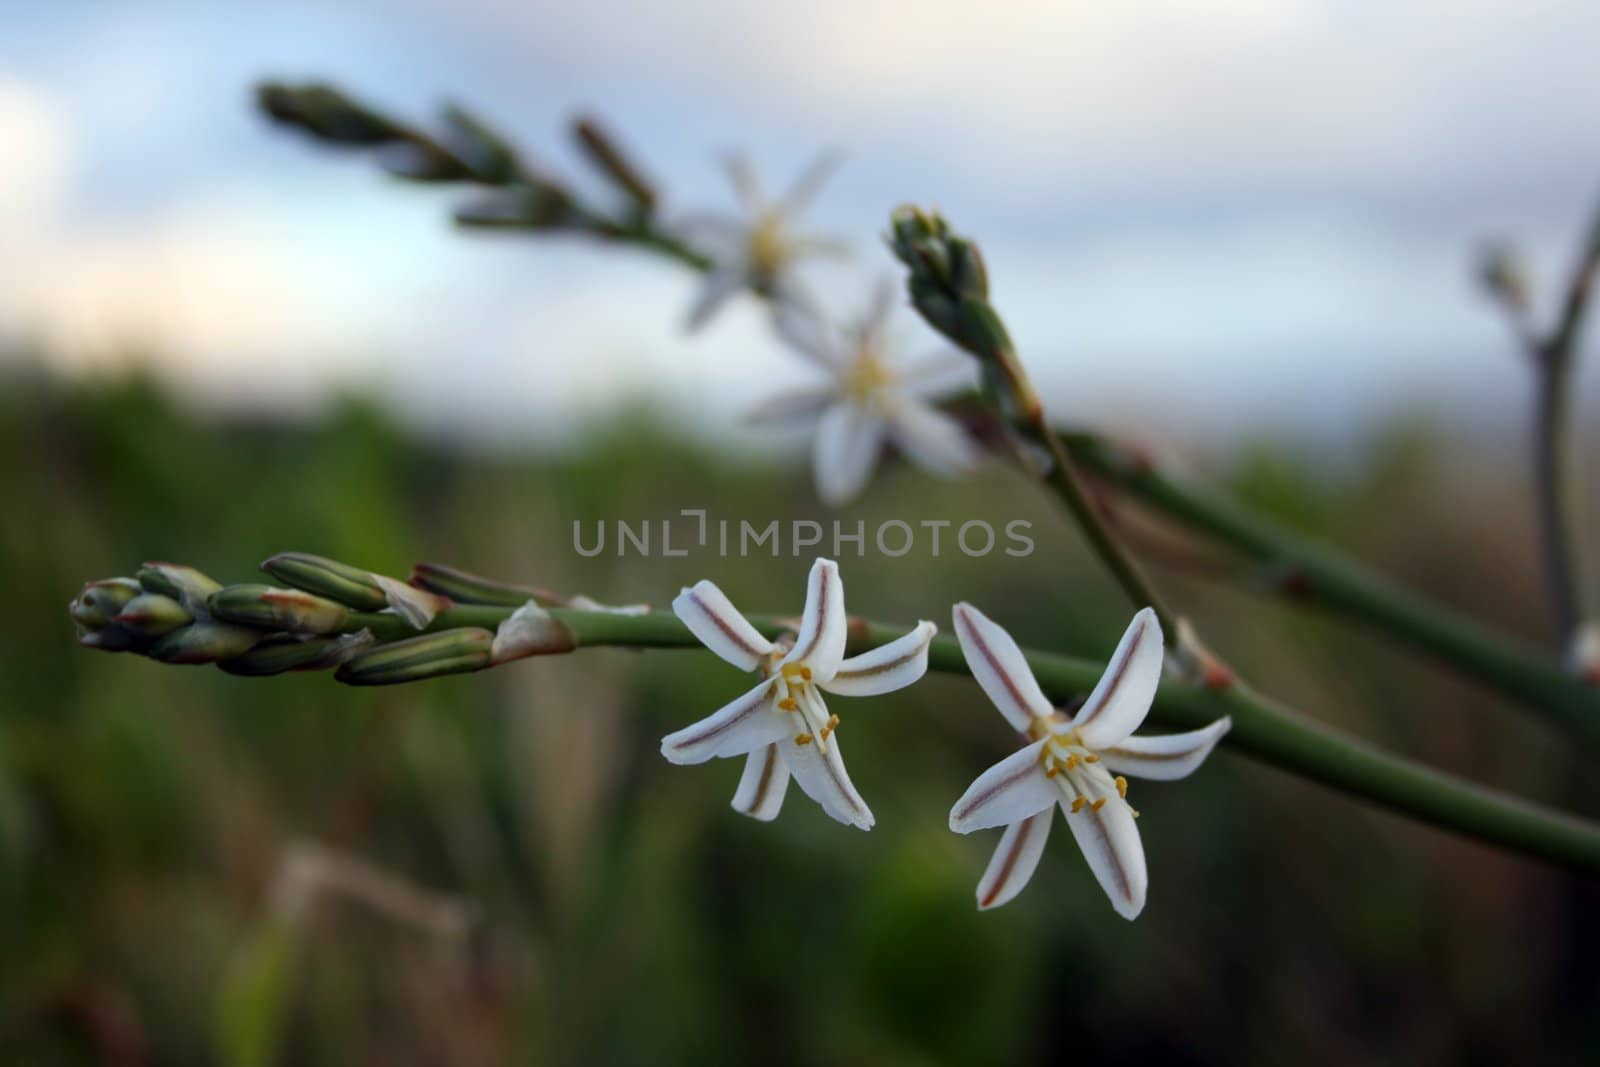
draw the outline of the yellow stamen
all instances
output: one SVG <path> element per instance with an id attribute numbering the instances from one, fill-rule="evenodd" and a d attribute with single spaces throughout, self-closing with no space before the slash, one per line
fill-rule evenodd
<path id="1" fill-rule="evenodd" d="M 1079 765 L 1080 759 L 1077 754 L 1070 754 L 1065 763 L 1065 768 L 1069 770 L 1075 769 Z"/>
<path id="2" fill-rule="evenodd" d="M 1092 802 L 1091 809 L 1096 812 L 1100 811 L 1107 802 L 1107 798 L 1101 797 Z"/>
<path id="3" fill-rule="evenodd" d="M 811 680 L 812 676 L 811 670 L 807 667 L 801 666 L 799 674 L 807 681 Z"/>
<path id="4" fill-rule="evenodd" d="M 1127 792 L 1128 786 L 1126 778 L 1118 775 L 1115 779 L 1115 785 L 1117 789 L 1119 797 L 1125 799 Z"/>
<path id="5" fill-rule="evenodd" d="M 811 733 L 804 733 L 796 736 L 794 740 L 797 745 L 805 745 L 810 743 L 815 739 Z"/>
<path id="6" fill-rule="evenodd" d="M 1056 765 L 1053 761 L 1046 761 L 1046 778 L 1053 778 L 1058 775 L 1061 771 L 1060 767 Z"/>
<path id="7" fill-rule="evenodd" d="M 1080 812 L 1086 803 L 1086 799 L 1082 796 L 1077 796 L 1073 801 L 1070 809 L 1073 814 Z"/>
<path id="8" fill-rule="evenodd" d="M 795 711 L 798 707 L 797 701 L 793 698 L 784 698 L 777 703 L 780 709 L 787 711 Z"/>
<path id="9" fill-rule="evenodd" d="M 1091 754 L 1084 756 L 1084 762 L 1090 764 L 1099 762 L 1100 758 L 1098 755 Z"/>

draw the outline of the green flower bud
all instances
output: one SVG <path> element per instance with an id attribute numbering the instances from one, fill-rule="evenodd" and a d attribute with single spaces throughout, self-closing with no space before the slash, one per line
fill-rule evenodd
<path id="1" fill-rule="evenodd" d="M 262 638 L 261 631 L 252 628 L 217 622 L 200 622 L 172 631 L 157 641 L 146 653 L 150 658 L 173 664 L 204 664 L 230 659 L 243 654 Z"/>
<path id="2" fill-rule="evenodd" d="M 138 581 L 145 591 L 165 595 L 192 609 L 198 603 L 202 603 L 213 593 L 222 588 L 220 583 L 193 568 L 181 565 L 158 562 L 146 562 L 137 573 Z"/>
<path id="3" fill-rule="evenodd" d="M 543 606 L 557 606 L 563 603 L 562 599 L 550 591 L 533 587 L 512 585 L 446 566 L 425 563 L 414 566 L 410 579 L 411 584 L 461 603 L 519 607 L 531 600 Z"/>
<path id="4" fill-rule="evenodd" d="M 292 671 L 320 670 L 336 666 L 357 651 L 374 643 L 371 633 L 364 630 L 358 633 L 329 637 L 303 637 L 292 635 L 275 635 L 260 642 L 240 656 L 219 662 L 219 668 L 231 674 L 246 676 L 266 676 Z"/>
<path id="5" fill-rule="evenodd" d="M 210 613 L 220 620 L 252 626 L 265 630 L 281 630 L 299 633 L 331 633 L 341 628 L 348 619 L 349 611 L 343 605 L 301 590 L 276 588 L 258 584 L 244 584 L 226 587 L 213 594 L 207 602 Z"/>
<path id="6" fill-rule="evenodd" d="M 353 685 L 381 685 L 411 682 L 443 675 L 476 671 L 491 664 L 494 635 L 490 630 L 476 628 L 462 628 L 421 635 L 384 645 L 349 659 L 338 670 L 335 676 L 338 681 Z"/>
<path id="7" fill-rule="evenodd" d="M 144 593 L 128 602 L 114 620 L 118 626 L 137 636 L 155 638 L 192 622 L 194 617 L 182 604 L 168 596 L 154 593 Z"/>
<path id="8" fill-rule="evenodd" d="M 140 594 L 142 588 L 137 581 L 127 578 L 115 578 L 85 583 L 76 599 L 69 603 L 69 616 L 82 628 L 91 632 L 107 627 L 125 605 Z"/>
<path id="9" fill-rule="evenodd" d="M 276 555 L 263 562 L 260 569 L 285 585 L 323 596 L 360 611 L 380 611 L 388 605 L 385 593 L 371 573 L 341 562 L 306 553 L 290 552 Z"/>
<path id="10" fill-rule="evenodd" d="M 607 130 L 594 119 L 583 117 L 575 121 L 572 128 L 574 136 L 587 159 L 636 204 L 642 213 L 647 214 L 653 210 L 657 199 L 656 191 Z"/>

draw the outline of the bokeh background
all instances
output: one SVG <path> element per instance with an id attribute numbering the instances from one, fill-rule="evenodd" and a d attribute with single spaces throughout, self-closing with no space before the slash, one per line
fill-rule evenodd
<path id="1" fill-rule="evenodd" d="M 709 574 L 754 611 L 791 609 L 808 560 L 580 558 L 571 523 L 665 518 L 692 506 L 732 520 L 1030 518 L 1041 550 L 1030 558 L 842 557 L 852 605 L 886 619 L 938 618 L 958 598 L 989 607 L 1027 643 L 1088 655 L 1109 651 L 1127 612 L 1053 509 L 1012 472 L 951 486 L 890 463 L 864 501 L 832 516 L 813 497 L 798 438 L 760 436 L 739 420 L 771 388 L 807 379 L 748 301 L 693 338 L 679 328 L 695 279 L 665 263 L 570 241 L 452 232 L 449 195 L 402 185 L 266 126 L 249 104 L 262 77 L 328 77 L 400 113 L 424 118 L 445 98 L 471 105 L 539 158 L 578 173 L 561 128 L 576 108 L 606 115 L 682 209 L 727 205 L 717 155 L 743 147 L 776 185 L 829 145 L 849 160 L 815 205 L 818 226 L 850 238 L 856 255 L 809 278 L 841 315 L 892 265 L 875 238 L 896 202 L 937 203 L 986 247 L 1001 306 L 1057 417 L 1168 446 L 1196 477 L 1514 635 L 1544 642 L 1522 444 L 1531 385 L 1520 355 L 1471 282 L 1481 240 L 1511 235 L 1553 291 L 1600 184 L 1598 9 L 1578 3 L 1088 5 L 899 3 L 514 5 L 395 0 L 385 4 L 0 5 L 0 560 L 0 1051 L 17 1064 L 975 1063 L 1105 1057 L 1195 1063 L 1587 1063 L 1600 1054 L 1600 954 L 1595 883 L 1373 812 L 1223 752 L 1189 783 L 1138 787 L 1153 884 L 1139 922 L 1116 919 L 1063 835 L 1020 900 L 980 917 L 970 899 L 992 842 L 949 835 L 947 806 L 1009 736 L 970 684 L 943 678 L 845 711 L 854 775 L 880 821 L 870 836 L 842 829 L 796 795 L 772 826 L 727 810 L 739 766 L 668 767 L 656 739 L 735 694 L 742 679 L 699 653 L 592 652 L 381 692 L 347 690 L 320 676 L 247 680 L 76 649 L 63 608 L 81 582 L 166 557 L 239 581 L 273 551 L 306 549 L 398 574 L 421 558 L 612 600 L 665 602 L 680 585 Z M 1501 703 L 1364 635 L 1254 596 L 1250 574 L 1154 529 L 1140 541 L 1175 599 L 1250 677 L 1316 716 L 1430 763 L 1553 803 L 1588 803 L 1585 755 Z M 900 327 L 909 350 L 933 344 L 908 314 Z"/>

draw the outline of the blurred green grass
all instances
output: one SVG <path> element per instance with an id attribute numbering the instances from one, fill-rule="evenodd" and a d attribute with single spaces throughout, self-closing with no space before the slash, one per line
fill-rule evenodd
<path id="1" fill-rule="evenodd" d="M 729 465 L 638 412 L 557 456 L 463 448 L 411 436 L 377 408 L 350 399 L 306 423 L 201 418 L 138 377 L 71 388 L 13 373 L 0 382 L 0 556 L 6 564 L 0 695 L 0 1047 L 7 1062 L 204 1064 L 787 1063 L 965 1064 L 1103 1058 L 1206 1064 L 1591 1062 L 1600 1051 L 1595 883 L 1400 822 L 1224 753 L 1183 785 L 1136 784 L 1153 880 L 1148 911 L 1133 925 L 1114 916 L 1064 833 L 1019 901 L 980 917 L 971 897 L 994 837 L 950 835 L 945 812 L 973 774 L 1009 747 L 1008 733 L 971 684 L 943 677 L 879 700 L 840 703 L 853 774 L 879 819 L 870 836 L 836 826 L 794 790 L 776 824 L 754 824 L 727 809 L 739 763 L 676 769 L 658 758 L 657 738 L 738 693 L 744 679 L 702 653 L 597 651 L 391 690 L 348 690 L 319 675 L 253 680 L 78 650 L 63 608 L 82 582 L 163 558 L 193 563 L 222 580 L 250 580 L 256 562 L 281 549 L 309 550 L 397 574 L 423 558 L 611 601 L 666 602 L 681 584 L 710 575 L 750 610 L 795 610 L 808 559 L 579 557 L 571 523 L 671 518 L 691 506 L 734 521 L 831 517 L 816 506 L 805 471 Z M 1340 466 L 1267 440 L 1212 466 L 1233 492 L 1278 518 L 1365 555 L 1391 574 L 1507 628 L 1537 638 L 1538 613 L 1514 470 L 1464 459 L 1428 427 L 1401 426 Z M 1581 763 L 1556 739 L 1499 704 L 1358 634 L 1201 578 L 1191 553 L 1125 515 L 1142 544 L 1157 536 L 1163 579 L 1224 652 L 1260 683 L 1317 715 L 1446 768 L 1559 803 L 1582 794 Z M 951 487 L 895 465 L 847 519 L 1031 519 L 1035 556 L 841 557 L 852 609 L 886 619 L 940 621 L 960 598 L 980 603 L 1028 643 L 1086 655 L 1107 652 L 1128 612 L 1052 509 L 1005 472 Z M 308 839 L 471 907 L 479 922 L 467 937 L 425 931 L 336 892 L 285 906 L 285 856 Z"/>

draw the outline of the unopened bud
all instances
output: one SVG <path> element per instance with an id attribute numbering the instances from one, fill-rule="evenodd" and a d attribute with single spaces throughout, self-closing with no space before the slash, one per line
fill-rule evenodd
<path id="1" fill-rule="evenodd" d="M 447 566 L 424 563 L 413 566 L 410 580 L 412 585 L 446 597 L 460 603 L 516 607 L 532 601 L 543 606 L 556 606 L 562 602 L 560 597 L 550 591 L 534 587 L 505 583 Z"/>
<path id="2" fill-rule="evenodd" d="M 150 658 L 173 664 L 205 664 L 233 658 L 244 653 L 263 637 L 259 630 L 223 622 L 198 622 L 169 633 L 152 645 L 147 653 Z"/>
<path id="3" fill-rule="evenodd" d="M 648 213 L 653 210 L 657 197 L 655 189 L 617 143 L 614 137 L 594 119 L 583 117 L 574 122 L 573 133 L 586 157 L 639 207 L 642 212 Z"/>
<path id="4" fill-rule="evenodd" d="M 293 635 L 276 635 L 260 642 L 240 656 L 219 662 L 220 669 L 231 674 L 247 676 L 267 676 L 293 671 L 321 670 L 335 667 L 376 642 L 370 631 L 363 630 L 356 633 L 329 637 L 304 637 Z"/>
<path id="5" fill-rule="evenodd" d="M 326 140 L 347 144 L 366 145 L 382 144 L 403 136 L 403 131 L 387 119 L 359 105 L 333 87 L 322 84 L 296 86 L 268 83 L 257 88 L 257 101 L 262 110 L 276 121 L 297 126 Z"/>
<path id="6" fill-rule="evenodd" d="M 144 593 L 128 602 L 114 620 L 117 625 L 137 636 L 155 638 L 193 622 L 193 615 L 178 601 L 163 594 Z"/>
<path id="7" fill-rule="evenodd" d="M 452 151 L 482 181 L 494 184 L 506 183 L 515 177 L 519 166 L 516 153 L 504 139 L 475 117 L 458 106 L 446 106 L 443 117 L 447 132 L 445 139 Z"/>
<path id="8" fill-rule="evenodd" d="M 348 619 L 349 611 L 343 605 L 301 590 L 276 588 L 257 584 L 244 584 L 227 587 L 213 594 L 207 602 L 211 614 L 221 620 L 256 627 L 263 630 L 281 630 L 299 633 L 331 633 L 342 627 Z"/>
<path id="9" fill-rule="evenodd" d="M 384 685 L 411 682 L 444 675 L 475 671 L 490 665 L 493 653 L 494 633 L 478 628 L 459 628 L 419 636 L 387 644 L 355 656 L 340 666 L 335 676 L 338 681 L 353 685 Z"/>
<path id="10" fill-rule="evenodd" d="M 457 181 L 474 176 L 471 168 L 445 148 L 425 141 L 397 142 L 379 149 L 378 159 L 381 166 L 392 175 L 412 181 L 427 182 L 444 182 Z"/>
<path id="11" fill-rule="evenodd" d="M 137 577 L 144 590 L 170 597 L 186 607 L 193 613 L 211 594 L 222 588 L 220 583 L 192 567 L 160 562 L 148 562 L 137 571 Z"/>
<path id="12" fill-rule="evenodd" d="M 69 603 L 69 614 L 75 623 L 89 631 L 95 631 L 107 627 L 127 603 L 140 595 L 142 588 L 137 581 L 127 578 L 113 578 L 86 583 L 76 598 Z"/>
<path id="13" fill-rule="evenodd" d="M 350 608 L 362 611 L 378 611 L 387 606 L 388 601 L 384 591 L 371 573 L 341 562 L 306 553 L 290 552 L 277 554 L 263 562 L 260 569 L 285 585 L 329 598 Z"/>
<path id="14" fill-rule="evenodd" d="M 1496 243 L 1484 248 L 1480 254 L 1478 269 L 1479 281 L 1490 296 L 1517 312 L 1526 312 L 1531 304 L 1531 281 L 1525 264 L 1515 249 L 1508 244 Z"/>

